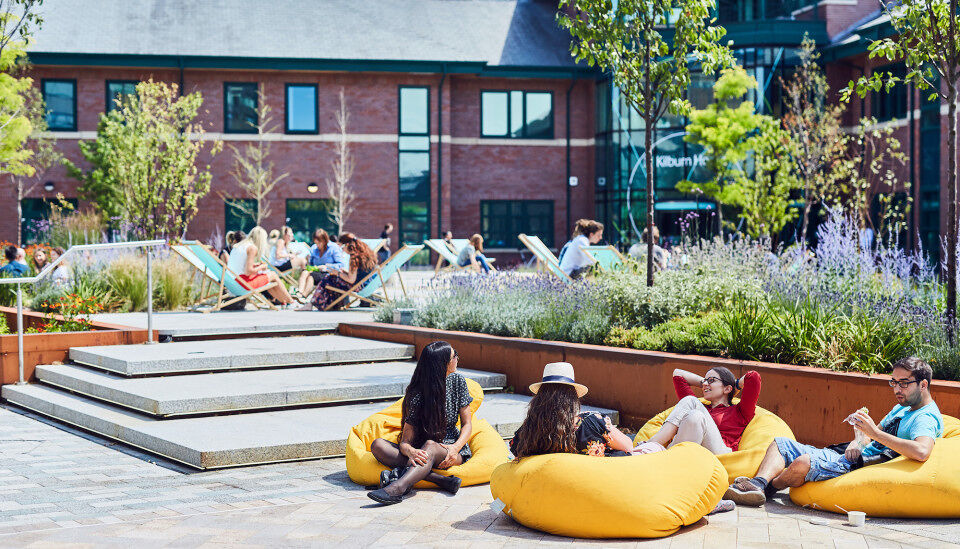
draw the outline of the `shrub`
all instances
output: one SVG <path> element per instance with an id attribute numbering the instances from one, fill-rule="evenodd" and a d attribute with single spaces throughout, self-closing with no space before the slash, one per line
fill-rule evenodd
<path id="1" fill-rule="evenodd" d="M 191 305 L 196 292 L 193 282 L 194 277 L 190 267 L 182 261 L 172 256 L 167 257 L 154 262 L 156 307 L 166 310 L 175 310 Z"/>
<path id="2" fill-rule="evenodd" d="M 109 263 L 106 269 L 106 277 L 114 293 L 122 303 L 121 308 L 125 311 L 140 311 L 145 309 L 148 295 L 148 289 L 145 259 L 139 258 L 134 255 L 130 254 L 120 256 Z"/>
<path id="3" fill-rule="evenodd" d="M 0 313 L 0 334 L 9 334 L 10 332 L 6 319 L 6 315 Z"/>
<path id="4" fill-rule="evenodd" d="M 718 312 L 708 314 L 672 319 L 651 329 L 640 327 L 629 328 L 613 327 L 605 340 L 605 344 L 646 350 L 669 352 L 684 354 L 720 354 L 722 350 L 719 336 L 724 327 Z"/>
<path id="5" fill-rule="evenodd" d="M 112 259 L 106 268 L 106 277 L 113 292 L 119 299 L 123 310 L 135 312 L 147 310 L 148 282 L 145 256 L 134 254 L 125 254 Z M 154 308 L 160 310 L 174 310 L 190 304 L 195 294 L 192 274 L 188 266 L 172 255 L 152 261 L 154 280 Z"/>

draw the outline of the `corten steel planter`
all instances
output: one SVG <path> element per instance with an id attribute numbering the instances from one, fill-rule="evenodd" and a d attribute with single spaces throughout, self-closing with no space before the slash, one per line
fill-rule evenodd
<path id="1" fill-rule="evenodd" d="M 91 331 L 30 334 L 24 333 L 24 378 L 28 381 L 33 380 L 35 367 L 39 364 L 48 364 L 58 361 L 67 361 L 69 347 L 131 344 L 142 343 L 147 340 L 147 330 L 102 322 L 93 322 Z M 0 336 L 0 385 L 18 382 L 18 360 L 16 308 L 0 307 L 0 314 L 5 315 L 8 328 L 14 333 Z M 23 311 L 24 330 L 42 324 L 48 315 L 31 311 Z M 58 315 L 49 315 L 59 320 L 64 320 Z"/>
<path id="2" fill-rule="evenodd" d="M 859 407 L 867 406 L 876 422 L 896 403 L 892 390 L 887 384 L 888 376 L 834 371 L 819 368 L 637 350 L 623 348 L 497 336 L 372 322 L 368 323 L 340 323 L 339 332 L 344 335 L 416 345 L 417 354 L 431 341 L 442 339 L 451 343 L 459 354 L 461 367 L 503 373 L 516 392 L 529 395 L 527 387 L 540 379 L 544 363 L 566 360 L 575 366 L 577 380 L 590 388 L 584 399 L 585 403 L 619 410 L 622 423 L 636 427 L 677 401 L 671 378 L 673 369 L 679 368 L 702 374 L 715 365 L 725 366 L 739 376 L 749 370 L 757 370 L 762 376 L 762 388 L 759 405 L 776 413 L 790 425 L 799 441 L 822 445 L 848 441 L 851 437 L 851 427 L 841 421 Z M 956 416 L 960 411 L 960 382 L 935 380 L 932 386 L 933 397 L 944 414 Z"/>

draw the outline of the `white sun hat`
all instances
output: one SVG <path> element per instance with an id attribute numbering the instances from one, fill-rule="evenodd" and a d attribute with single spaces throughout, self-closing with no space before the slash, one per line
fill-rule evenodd
<path id="1" fill-rule="evenodd" d="M 572 364 L 564 362 L 547 363 L 544 368 L 541 382 L 535 383 L 530 385 L 529 390 L 536 395 L 541 385 L 546 384 L 561 384 L 570 385 L 576 388 L 578 398 L 582 398 L 588 392 L 588 388 L 581 384 L 575 383 L 574 370 Z"/>

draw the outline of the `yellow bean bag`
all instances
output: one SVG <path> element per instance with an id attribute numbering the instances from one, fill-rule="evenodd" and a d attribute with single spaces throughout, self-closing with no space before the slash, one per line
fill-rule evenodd
<path id="1" fill-rule="evenodd" d="M 346 451 L 346 464 L 348 475 L 355 483 L 366 486 L 379 484 L 380 472 L 388 469 L 378 462 L 369 450 L 375 438 L 384 438 L 391 441 L 397 441 L 401 430 L 401 414 L 402 398 L 392 405 L 368 418 L 352 428 L 347 440 Z M 474 417 L 472 423 L 472 434 L 468 442 L 472 456 L 465 464 L 436 472 L 445 476 L 454 475 L 461 478 L 463 487 L 488 482 L 494 467 L 509 460 L 508 448 L 496 429 L 485 420 Z M 466 379 L 468 389 L 473 400 L 469 406 L 474 415 L 483 401 L 483 390 L 474 380 Z M 422 481 L 415 486 L 419 488 L 436 488 L 433 483 Z"/>
<path id="2" fill-rule="evenodd" d="M 868 516 L 904 518 L 960 518 L 960 420 L 944 415 L 944 438 L 938 439 L 928 460 L 922 463 L 902 457 L 880 464 L 865 467 L 830 480 L 807 483 L 800 487 L 790 489 L 790 498 L 794 503 L 837 513 L 848 511 L 864 511 Z"/>
<path id="3" fill-rule="evenodd" d="M 712 510 L 720 500 L 728 484 L 725 470 L 714 455 L 699 445 L 685 442 L 663 452 L 639 456 L 617 457 L 599 457 L 576 454 L 551 454 L 528 457 L 497 466 L 490 480 L 491 494 L 505 504 L 504 512 L 525 526 L 556 535 L 587 538 L 648 538 L 669 536 L 683 526 L 695 523 Z"/>
<path id="4" fill-rule="evenodd" d="M 754 418 L 749 422 L 742 435 L 738 450 L 727 454 L 717 456 L 727 471 L 729 483 L 733 483 L 738 476 L 754 476 L 765 454 L 768 447 L 775 437 L 784 437 L 795 439 L 793 432 L 783 420 L 771 412 L 758 406 Z M 665 420 L 673 408 L 671 407 L 649 420 L 637 434 L 634 440 L 635 444 L 648 440 L 661 428 Z"/>

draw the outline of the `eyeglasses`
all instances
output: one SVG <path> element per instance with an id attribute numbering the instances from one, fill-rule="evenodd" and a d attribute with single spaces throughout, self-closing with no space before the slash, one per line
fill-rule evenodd
<path id="1" fill-rule="evenodd" d="M 888 383 L 890 387 L 894 387 L 899 385 L 900 388 L 904 389 L 908 388 L 910 384 L 915 383 L 919 383 L 919 380 L 903 380 L 889 379 Z"/>
<path id="2" fill-rule="evenodd" d="M 704 384 L 713 384 L 713 383 L 721 381 L 721 379 L 717 377 L 707 377 L 709 378 L 704 378 L 702 382 Z"/>

